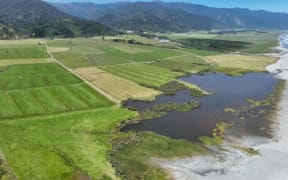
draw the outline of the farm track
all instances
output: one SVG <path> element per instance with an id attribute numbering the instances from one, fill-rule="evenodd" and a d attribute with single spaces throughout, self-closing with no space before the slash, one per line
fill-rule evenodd
<path id="1" fill-rule="evenodd" d="M 53 55 L 49 50 L 49 48 L 47 44 L 47 40 L 45 43 L 45 44 L 48 55 L 56 62 L 65 69 L 69 72 L 70 72 L 75 75 L 75 76 L 79 78 L 87 84 L 94 89 L 99 92 L 107 98 L 118 105 L 120 105 L 121 101 L 120 101 L 112 96 L 105 92 L 101 89 L 98 87 L 94 85 L 90 82 L 86 80 L 86 79 L 75 72 L 71 69 L 67 67 L 53 56 Z"/>

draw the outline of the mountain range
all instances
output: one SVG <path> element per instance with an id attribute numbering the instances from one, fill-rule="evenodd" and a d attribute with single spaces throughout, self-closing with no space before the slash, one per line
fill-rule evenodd
<path id="1" fill-rule="evenodd" d="M 0 0 L 0 39 L 7 39 L 21 37 L 86 37 L 98 35 L 109 35 L 129 30 L 152 32 L 185 32 L 193 30 L 232 29 L 288 29 L 288 14 L 271 12 L 261 10 L 259 11 L 253 11 L 248 9 L 234 8 L 214 8 L 205 6 L 186 3 L 167 3 L 159 1 L 149 2 L 126 2 L 105 4 L 85 3 L 48 3 L 41 0 Z"/>
<path id="2" fill-rule="evenodd" d="M 113 33 L 114 30 L 94 21 L 91 21 L 77 18 L 59 10 L 53 6 L 47 3 L 40 0 L 0 0 L 0 37 L 3 39 L 15 38 L 16 36 L 27 37 L 65 37 L 88 36 L 106 34 Z"/>
<path id="3" fill-rule="evenodd" d="M 227 29 L 243 28 L 250 29 L 288 29 L 288 13 L 278 13 L 261 10 L 252 10 L 240 8 L 216 8 L 200 5 L 196 5 L 188 3 L 168 3 L 156 1 L 153 2 L 125 2 L 105 4 L 85 3 L 52 3 L 53 6 L 66 13 L 82 19 L 97 21 L 112 28 L 122 30 L 132 30 L 158 32 L 185 32 L 193 30 Z"/>

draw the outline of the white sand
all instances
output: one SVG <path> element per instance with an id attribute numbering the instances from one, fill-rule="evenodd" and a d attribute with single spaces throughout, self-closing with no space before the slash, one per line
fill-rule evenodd
<path id="1" fill-rule="evenodd" d="M 215 157 L 211 156 L 181 159 L 170 161 L 162 160 L 157 162 L 163 167 L 167 168 L 175 179 L 184 180 L 288 180 L 288 84 L 287 82 L 284 92 L 283 97 L 278 107 L 275 139 L 267 139 L 256 137 L 243 137 L 240 139 L 233 138 L 233 144 L 236 140 L 239 144 L 251 147 L 260 151 L 262 155 L 258 156 L 249 156 L 237 150 L 230 148 L 228 142 L 224 147 L 228 152 L 222 151 Z M 275 73 L 277 77 L 288 80 L 288 51 L 286 48 L 281 55 L 281 57 L 277 63 L 267 67 L 268 72 Z"/>

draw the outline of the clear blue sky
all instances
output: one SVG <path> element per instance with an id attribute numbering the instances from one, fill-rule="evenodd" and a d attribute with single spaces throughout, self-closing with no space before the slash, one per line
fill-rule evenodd
<path id="1" fill-rule="evenodd" d="M 288 12 L 288 0 L 165 0 L 163 1 L 170 2 L 187 2 L 197 4 L 201 4 L 210 6 L 215 7 L 239 7 L 253 9 L 262 9 L 271 11 L 284 12 Z M 85 2 L 104 3 L 109 3 L 113 2 L 126 1 L 124 0 L 46 0 L 44 1 L 57 2 Z M 128 1 L 138 1 L 136 0 L 125 0 Z M 142 1 L 150 1 L 148 0 L 139 0 Z"/>

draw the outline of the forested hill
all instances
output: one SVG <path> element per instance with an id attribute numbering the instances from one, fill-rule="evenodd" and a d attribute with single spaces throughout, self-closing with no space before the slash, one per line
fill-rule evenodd
<path id="1" fill-rule="evenodd" d="M 181 32 L 197 29 L 201 29 L 205 30 L 210 29 L 228 28 L 267 29 L 288 29 L 288 13 L 277 13 L 265 11 L 253 11 L 248 9 L 234 8 L 214 8 L 205 6 L 186 3 L 175 3 L 153 2 L 139 2 L 131 3 L 127 2 L 121 3 L 104 4 L 82 3 L 55 3 L 53 5 L 64 12 L 83 19 L 87 19 L 97 21 L 116 29 L 127 30 L 138 30 L 158 32 L 164 31 Z"/>
<path id="2" fill-rule="evenodd" d="M 67 14 L 61 11 L 47 3 L 40 0 L 0 0 L 0 37 L 3 39 L 15 38 L 16 36 L 33 37 L 53 37 L 57 36 L 62 37 L 89 36 L 115 32 L 112 29 L 105 26 L 94 21 L 85 20 L 81 20 L 77 18 Z"/>

